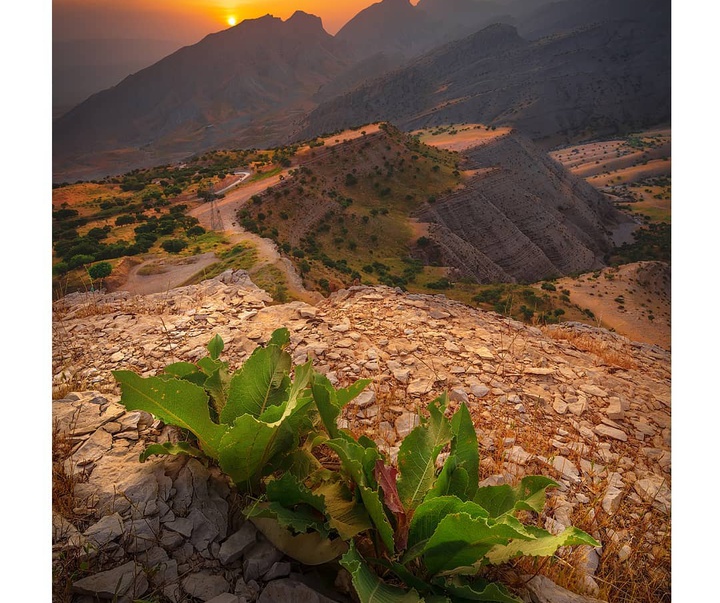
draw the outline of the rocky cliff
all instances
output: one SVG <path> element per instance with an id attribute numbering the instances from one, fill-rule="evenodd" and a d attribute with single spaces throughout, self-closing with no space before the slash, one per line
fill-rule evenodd
<path id="1" fill-rule="evenodd" d="M 466 187 L 424 208 L 416 214 L 420 221 L 430 223 L 430 233 L 440 249 L 444 265 L 455 266 L 460 273 L 482 282 L 515 281 L 531 282 L 601 267 L 604 254 L 612 248 L 608 234 L 612 228 L 629 220 L 617 211 L 606 198 L 581 179 L 574 176 L 527 140 L 516 133 L 510 133 L 464 152 L 467 169 L 478 171 Z"/>
<path id="2" fill-rule="evenodd" d="M 232 494 L 221 477 L 195 460 L 178 459 L 137 462 L 145 442 L 177 438 L 177 432 L 142 413 L 123 413 L 110 370 L 124 368 L 151 375 L 171 361 L 198 359 L 211 335 L 219 333 L 226 343 L 224 354 L 234 370 L 276 327 L 288 326 L 295 362 L 313 358 L 314 366 L 336 384 L 368 376 L 373 382 L 368 392 L 344 409 L 342 424 L 377 441 L 392 457 L 417 420 L 416 408 L 443 391 L 450 391 L 451 406 L 467 402 L 478 434 L 486 483 L 515 482 L 522 474 L 546 473 L 561 483 L 541 521 L 552 531 L 574 521 L 602 542 L 601 550 L 586 549 L 572 561 L 580 570 L 572 588 L 598 594 L 604 581 L 648 575 L 669 596 L 670 431 L 670 356 L 661 348 L 635 343 L 609 332 L 573 323 L 538 329 L 437 296 L 411 295 L 393 289 L 356 287 L 335 294 L 315 307 L 297 302 L 277 306 L 241 272 L 229 272 L 202 284 L 143 297 L 120 293 L 72 294 L 53 304 L 53 415 L 72 446 L 64 470 L 82 478 L 75 488 L 75 517 L 54 513 L 54 564 L 61 569 L 71 551 L 85 551 L 97 572 L 69 585 L 77 602 L 121 592 L 120 601 L 158 592 L 174 602 L 194 597 L 219 603 L 246 601 L 346 601 L 340 587 L 322 591 L 320 578 L 292 564 L 245 524 L 234 509 Z M 591 601 L 584 597 L 556 592 L 533 600 Z M 546 583 L 540 575 L 529 587 Z"/>

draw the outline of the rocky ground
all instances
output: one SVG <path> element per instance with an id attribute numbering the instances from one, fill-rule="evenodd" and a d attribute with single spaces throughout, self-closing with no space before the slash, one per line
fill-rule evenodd
<path id="1" fill-rule="evenodd" d="M 315 367 L 343 385 L 363 376 L 373 379 L 370 389 L 345 409 L 344 425 L 375 439 L 393 457 L 401 440 L 416 423 L 417 410 L 443 391 L 450 391 L 451 407 L 465 401 L 471 410 L 481 447 L 483 476 L 488 483 L 513 482 L 525 474 L 544 473 L 559 481 L 561 488 L 552 495 L 543 521 L 551 531 L 572 523 L 592 533 L 602 544 L 602 548 L 576 551 L 559 564 L 544 564 L 542 573 L 586 598 L 567 592 L 540 575 L 527 585 L 523 595 L 528 601 L 582 601 L 592 597 L 610 601 L 670 601 L 670 353 L 660 347 L 634 342 L 611 332 L 573 323 L 538 329 L 437 296 L 412 295 L 394 289 L 357 287 L 338 292 L 314 307 L 300 302 L 270 307 L 270 297 L 239 271 L 193 286 L 142 297 L 120 292 L 69 295 L 53 305 L 53 414 L 59 437 L 69 445 L 64 474 L 77 477 L 73 507 L 53 507 L 53 558 L 58 584 L 56 600 L 84 603 L 119 594 L 118 602 L 160 595 L 171 601 L 209 601 L 221 603 L 349 600 L 338 568 L 310 571 L 285 558 L 243 522 L 234 496 L 222 476 L 196 460 L 178 459 L 137 462 L 145 441 L 178 437 L 175 431 L 143 413 L 124 413 L 110 370 L 127 369 L 151 375 L 172 361 L 199 359 L 212 335 L 220 333 L 226 344 L 223 355 L 233 370 L 278 327 L 288 327 L 295 362 L 313 358 Z M 61 582 L 60 575 L 79 557 L 95 568 Z"/>

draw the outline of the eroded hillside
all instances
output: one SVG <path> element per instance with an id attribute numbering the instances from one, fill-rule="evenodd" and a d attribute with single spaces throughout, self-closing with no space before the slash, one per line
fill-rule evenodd
<path id="1" fill-rule="evenodd" d="M 603 256 L 612 248 L 608 234 L 614 227 L 631 221 L 621 214 L 598 192 L 545 155 L 530 142 L 516 133 L 507 133 L 465 151 L 466 162 L 463 167 L 476 173 L 462 189 L 432 205 L 423 207 L 416 214 L 420 221 L 432 223 L 429 230 L 447 263 L 457 267 L 460 272 L 481 282 L 535 281 L 594 269 L 603 266 Z"/>
<path id="2" fill-rule="evenodd" d="M 433 287 L 440 277 L 466 277 L 478 283 L 507 282 L 532 282 L 602 267 L 604 255 L 612 248 L 608 234 L 617 225 L 630 222 L 599 193 L 514 132 L 483 130 L 482 142 L 458 152 L 430 147 L 388 125 L 372 134 L 303 159 L 298 170 L 288 179 L 255 198 L 237 214 L 243 226 L 273 239 L 297 265 L 310 286 L 328 291 L 358 281 L 408 287 Z"/>

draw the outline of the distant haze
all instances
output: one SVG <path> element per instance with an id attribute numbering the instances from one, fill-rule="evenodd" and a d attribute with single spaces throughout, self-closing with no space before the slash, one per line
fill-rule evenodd
<path id="1" fill-rule="evenodd" d="M 200 0 L 126 0 L 121 3 L 110 3 L 99 0 L 53 0 L 53 114 L 59 116 L 94 93 L 118 84 L 125 77 L 146 67 L 184 46 L 195 44 L 207 35 L 230 27 L 229 19 L 234 18 L 238 22 L 269 14 L 286 19 L 299 9 L 320 16 L 327 31 L 333 35 L 359 11 L 373 3 L 369 0 L 216 0 L 210 3 Z"/>

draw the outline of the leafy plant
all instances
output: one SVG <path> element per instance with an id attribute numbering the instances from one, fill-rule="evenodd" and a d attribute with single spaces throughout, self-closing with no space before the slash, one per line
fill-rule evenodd
<path id="1" fill-rule="evenodd" d="M 361 603 L 390 602 L 493 601 L 504 603 L 520 601 L 504 586 L 487 580 L 481 575 L 488 565 L 502 564 L 518 556 L 551 556 L 561 547 L 581 544 L 599 546 L 591 536 L 571 526 L 558 536 L 518 520 L 517 513 L 541 514 L 548 489 L 559 485 L 545 476 L 525 476 L 518 485 L 479 487 L 479 447 L 470 412 L 464 404 L 448 418 L 446 394 L 429 403 L 427 416 L 402 442 L 395 467 L 373 441 L 364 436 L 357 437 L 337 425 L 342 409 L 370 383 L 364 379 L 337 390 L 326 377 L 313 371 L 310 361 L 293 369 L 288 351 L 289 331 L 275 330 L 267 346 L 256 349 L 241 368 L 230 376 L 227 363 L 218 360 L 225 344 L 217 335 L 207 344 L 209 355 L 195 364 L 182 362 L 169 365 L 160 376 L 143 378 L 125 370 L 113 373 L 122 386 L 122 403 L 129 409 L 146 410 L 166 422 L 183 427 L 194 435 L 198 443 L 151 444 L 140 457 L 143 462 L 151 455 L 184 454 L 213 457 L 239 488 L 258 494 L 243 512 L 279 550 L 308 565 L 319 564 L 341 557 L 340 564 L 348 570 Z M 441 452 L 448 454 L 440 470 L 436 465 Z"/>
<path id="2" fill-rule="evenodd" d="M 114 371 L 113 375 L 122 387 L 121 403 L 129 410 L 143 410 L 151 413 L 165 422 L 189 430 L 197 440 L 197 446 L 158 444 L 149 446 L 140 459 L 144 461 L 151 455 L 178 454 L 205 455 L 218 461 L 220 467 L 241 490 L 254 491 L 260 484 L 260 479 L 276 470 L 286 456 L 298 446 L 300 437 L 311 425 L 308 415 L 312 398 L 306 389 L 312 372 L 310 363 L 296 367 L 294 383 L 290 380 L 291 356 L 284 350 L 289 342 L 289 333 L 285 328 L 274 332 L 267 346 L 256 349 L 240 370 L 230 376 L 227 363 L 218 360 L 225 343 L 217 335 L 207 344 L 209 355 L 196 363 L 181 362 L 170 364 L 159 376 L 143 378 L 130 371 Z"/>

